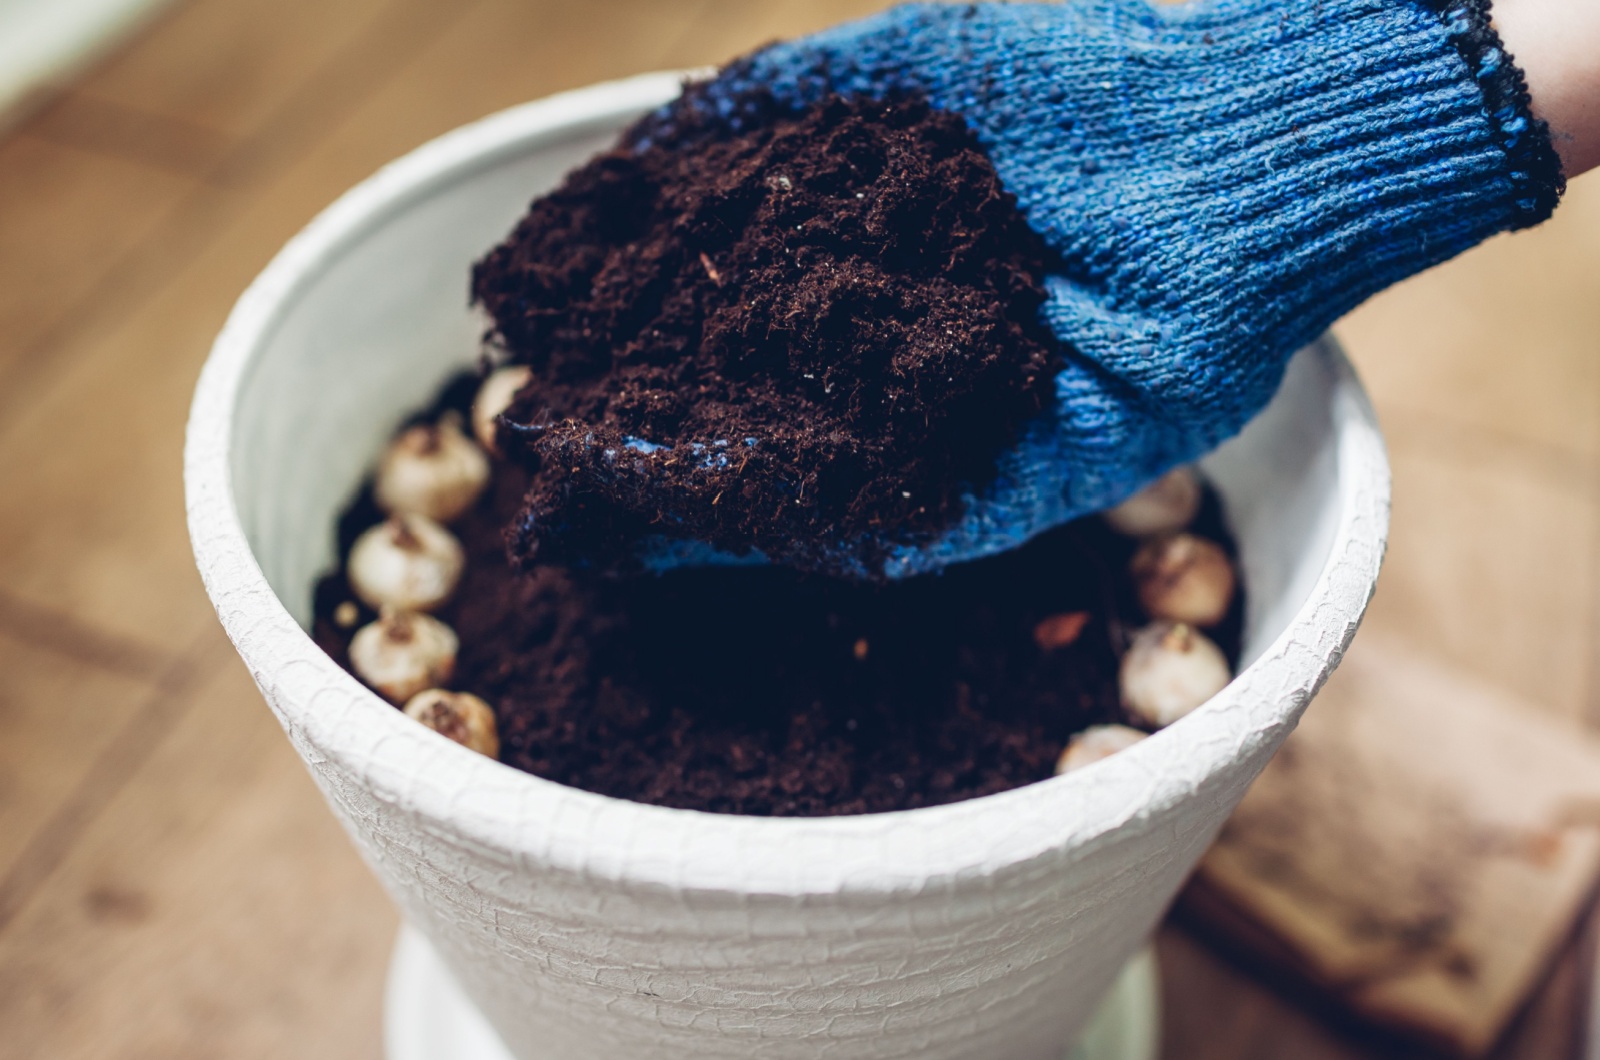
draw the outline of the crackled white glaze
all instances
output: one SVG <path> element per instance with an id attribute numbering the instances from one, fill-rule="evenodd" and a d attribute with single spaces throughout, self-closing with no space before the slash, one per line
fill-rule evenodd
<path id="1" fill-rule="evenodd" d="M 675 93 L 679 76 L 667 73 L 608 84 L 516 108 L 450 134 L 391 165 L 346 195 L 291 241 L 239 301 L 208 360 L 193 403 L 186 453 L 189 522 L 199 568 L 224 626 L 328 800 L 409 921 L 428 936 L 519 1058 L 682 1059 L 1055 1057 L 1153 926 L 1226 816 L 1326 678 L 1352 636 L 1377 578 L 1387 527 L 1389 476 L 1374 417 L 1343 357 L 1326 341 L 1300 354 L 1271 409 L 1206 462 L 1240 543 L 1248 605 L 1246 668 L 1220 695 L 1173 726 L 1095 766 L 1011 792 L 928 810 L 833 819 L 755 819 L 652 808 L 565 788 L 487 760 L 412 722 L 336 667 L 305 634 L 312 578 L 332 560 L 332 516 L 404 413 L 421 402 L 451 367 L 473 359 L 481 323 L 466 308 L 466 267 L 510 226 L 529 198 L 606 142 L 622 124 Z"/>

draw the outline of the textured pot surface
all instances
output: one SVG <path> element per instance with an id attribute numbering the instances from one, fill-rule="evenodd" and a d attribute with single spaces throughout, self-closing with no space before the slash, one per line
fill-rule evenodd
<path id="1" fill-rule="evenodd" d="M 241 299 L 215 346 L 194 399 L 186 452 L 189 522 L 200 570 L 226 630 L 332 806 L 409 921 L 426 934 L 519 1057 L 654 1060 L 695 1057 L 944 1058 L 1056 1056 L 1155 923 L 1227 815 L 1339 659 L 1368 601 L 1381 561 L 1388 516 L 1388 468 L 1371 411 L 1341 354 L 1326 342 L 1301 353 L 1274 405 L 1205 463 L 1237 535 L 1249 600 L 1243 672 L 1206 706 L 1142 743 L 1084 771 L 987 798 L 905 813 L 826 819 L 754 819 L 648 807 L 562 787 L 477 756 L 405 718 L 336 666 L 307 637 L 313 579 L 334 562 L 334 515 L 405 413 L 425 401 L 450 370 L 476 359 L 482 323 L 465 304 L 468 264 L 505 233 L 526 205 L 638 115 L 677 92 L 678 76 L 666 73 L 596 87 L 507 111 L 422 147 L 350 192 L 290 243 Z"/>

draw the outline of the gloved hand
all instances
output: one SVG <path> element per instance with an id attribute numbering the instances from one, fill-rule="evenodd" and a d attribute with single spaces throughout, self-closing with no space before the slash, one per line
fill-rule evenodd
<path id="1" fill-rule="evenodd" d="M 1371 294 L 1502 231 L 1543 221 L 1559 198 L 1563 179 L 1547 133 L 1530 115 L 1523 81 L 1490 28 L 1483 0 L 1200 0 L 1185 7 L 1159 9 L 1139 0 L 1071 0 L 1061 4 L 914 5 L 768 48 L 728 67 L 696 102 L 737 129 L 761 90 L 798 109 L 830 92 L 878 96 L 911 90 L 966 118 L 1033 227 L 1062 258 L 1043 315 L 1067 350 L 1053 409 L 1033 424 L 959 524 L 932 541 L 894 543 L 883 573 L 896 578 L 1007 549 L 1063 521 L 1112 505 L 1174 465 L 1195 459 L 1235 433 L 1274 395 L 1290 355 Z M 705 561 L 705 550 L 679 544 L 657 554 L 656 565 Z M 655 118 L 662 133 L 674 120 L 670 106 Z"/>

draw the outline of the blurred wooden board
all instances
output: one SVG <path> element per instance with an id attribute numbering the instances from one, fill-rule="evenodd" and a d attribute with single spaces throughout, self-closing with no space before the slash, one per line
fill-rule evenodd
<path id="1" fill-rule="evenodd" d="M 29 104 L 67 83 L 88 64 L 168 0 L 11 0 L 0 4 L 0 127 L 25 113 Z"/>
<path id="2" fill-rule="evenodd" d="M 1350 1014 L 1275 967 L 1243 952 L 1234 941 L 1200 925 L 1181 913 L 1161 929 L 1156 943 L 1163 976 L 1163 1056 L 1172 1060 L 1417 1060 L 1432 1054 L 1416 1041 L 1398 1036 Z M 1585 1050 L 1584 1006 L 1589 993 L 1594 960 L 1592 916 L 1590 929 L 1569 944 L 1491 1055 L 1489 1060 L 1593 1060 Z"/>
<path id="3" fill-rule="evenodd" d="M 1359 644 L 1300 726 L 1250 791 L 1198 872 L 1188 909 L 1263 958 L 1324 989 L 1357 1014 L 1469 1056 L 1482 1055 L 1494 1044 L 1568 939 L 1600 877 L 1600 830 L 1568 823 L 1571 808 L 1600 796 L 1600 742 L 1574 726 L 1544 716 L 1488 685 L 1394 648 Z"/>

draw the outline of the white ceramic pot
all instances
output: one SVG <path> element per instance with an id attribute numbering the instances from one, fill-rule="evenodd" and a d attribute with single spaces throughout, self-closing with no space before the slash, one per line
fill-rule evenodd
<path id="1" fill-rule="evenodd" d="M 522 1058 L 1029 1058 L 1058 1056 L 1125 962 L 1142 944 L 1218 828 L 1341 657 L 1375 585 L 1387 529 L 1389 474 L 1374 416 L 1344 358 L 1326 341 L 1300 354 L 1274 404 L 1238 438 L 1204 461 L 1237 537 L 1249 599 L 1242 674 L 1206 706 L 1135 747 L 1083 771 L 990 797 L 910 812 L 823 819 L 758 819 L 650 807 L 570 789 L 480 757 L 408 720 L 336 666 L 307 636 L 313 579 L 334 563 L 334 516 L 403 415 L 424 402 L 449 371 L 476 358 L 482 321 L 467 309 L 468 265 L 508 231 L 529 200 L 612 139 L 621 126 L 677 92 L 677 74 L 610 83 L 512 109 L 428 143 L 348 193 L 290 242 L 238 302 L 207 363 L 193 403 L 186 453 L 189 522 L 199 568 L 224 626 L 328 800 L 409 921 L 427 936 L 515 1053 Z"/>

